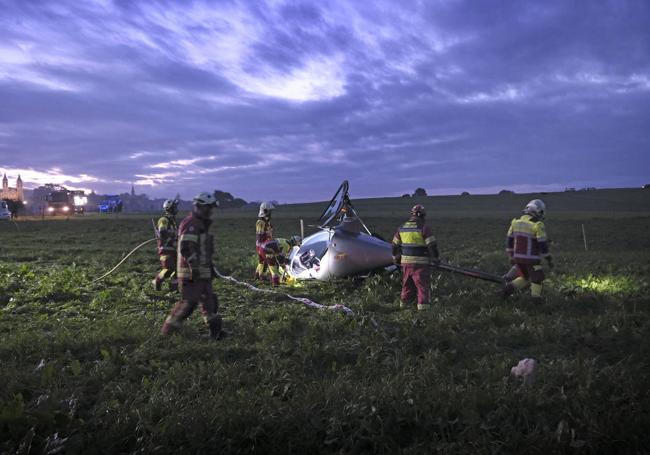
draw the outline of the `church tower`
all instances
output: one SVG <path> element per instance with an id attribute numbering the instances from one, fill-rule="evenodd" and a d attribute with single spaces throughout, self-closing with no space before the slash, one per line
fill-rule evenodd
<path id="1" fill-rule="evenodd" d="M 16 186 L 17 197 L 19 201 L 23 201 L 24 200 L 23 187 L 23 182 L 19 174 L 17 179 Z"/>
<path id="2" fill-rule="evenodd" d="M 131 191 L 131 195 L 134 196 L 135 196 L 135 191 L 134 186 L 132 183 Z"/>
<path id="3" fill-rule="evenodd" d="M 3 193 L 7 193 L 8 191 L 8 180 L 5 172 L 2 182 L 2 187 Z"/>

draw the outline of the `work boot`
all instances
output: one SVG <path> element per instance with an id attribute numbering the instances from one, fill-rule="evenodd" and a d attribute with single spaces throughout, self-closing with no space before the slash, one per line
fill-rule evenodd
<path id="1" fill-rule="evenodd" d="M 272 282 L 273 286 L 278 286 L 280 283 L 280 277 L 277 275 L 276 275 L 272 277 Z"/>
<path id="2" fill-rule="evenodd" d="M 417 309 L 420 311 L 427 311 L 431 309 L 431 305 L 429 304 L 420 304 L 418 302 L 417 306 Z"/>
<path id="3" fill-rule="evenodd" d="M 214 339 L 220 339 L 222 330 L 222 319 L 220 315 L 213 315 L 208 321 L 208 325 L 210 333 L 210 337 Z"/>
<path id="4" fill-rule="evenodd" d="M 409 305 L 408 304 L 407 302 L 400 301 L 399 308 L 402 309 L 407 309 Z"/>
<path id="5" fill-rule="evenodd" d="M 161 282 L 156 278 L 155 277 L 152 281 L 153 287 L 155 291 L 160 291 L 161 289 Z"/>

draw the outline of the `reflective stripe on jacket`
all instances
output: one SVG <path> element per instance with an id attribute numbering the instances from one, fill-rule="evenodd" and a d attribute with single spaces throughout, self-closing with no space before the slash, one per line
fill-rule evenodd
<path id="1" fill-rule="evenodd" d="M 211 222 L 202 220 L 191 214 L 183 220 L 179 226 L 177 272 L 178 279 L 192 280 L 192 267 L 198 267 L 200 275 L 200 279 L 212 279 L 212 258 L 214 250 L 213 239 L 213 235 L 207 233 Z M 188 255 L 188 251 L 194 252 Z"/>
<path id="2" fill-rule="evenodd" d="M 265 243 L 273 239 L 273 228 L 270 221 L 263 218 L 259 218 L 256 223 L 256 247 L 260 247 Z"/>
<path id="3" fill-rule="evenodd" d="M 430 258 L 428 245 L 435 243 L 435 238 L 432 234 L 430 228 L 423 223 L 413 219 L 409 219 L 406 223 L 399 227 L 392 241 L 393 245 L 399 247 L 401 254 L 401 264 L 429 264 Z"/>
<path id="4" fill-rule="evenodd" d="M 158 254 L 161 255 L 175 253 L 177 249 L 177 226 L 175 218 L 165 215 L 158 220 L 157 227 L 159 237 L 157 241 Z"/>
<path id="5" fill-rule="evenodd" d="M 506 249 L 507 253 L 514 261 L 522 263 L 536 264 L 540 263 L 541 257 L 545 257 L 549 255 L 545 226 L 543 222 L 527 214 L 517 218 L 513 219 L 507 234 Z"/>

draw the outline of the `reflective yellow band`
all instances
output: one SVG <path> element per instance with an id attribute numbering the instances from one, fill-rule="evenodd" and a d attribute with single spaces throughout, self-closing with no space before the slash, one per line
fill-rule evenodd
<path id="1" fill-rule="evenodd" d="M 531 222 L 520 220 L 516 220 L 513 224 L 512 228 L 513 232 L 524 233 L 534 235 L 534 226 Z"/>
<path id="2" fill-rule="evenodd" d="M 404 264 L 428 264 L 431 262 L 430 261 L 429 257 L 421 256 L 402 256 L 401 259 L 401 263 Z"/>
<path id="3" fill-rule="evenodd" d="M 185 242 L 183 241 L 198 243 L 198 239 L 199 239 L 198 235 L 192 234 L 184 234 L 180 236 L 179 241 L 180 242 Z"/>
<path id="4" fill-rule="evenodd" d="M 191 279 L 192 277 L 191 269 L 187 267 L 179 267 L 177 271 L 177 277 L 180 279 Z M 199 279 L 208 279 L 212 278 L 212 272 L 210 268 L 205 266 L 198 266 L 199 274 Z"/>
<path id="5" fill-rule="evenodd" d="M 414 245 L 425 245 L 425 242 L 421 232 L 400 232 L 400 236 L 402 243 Z"/>

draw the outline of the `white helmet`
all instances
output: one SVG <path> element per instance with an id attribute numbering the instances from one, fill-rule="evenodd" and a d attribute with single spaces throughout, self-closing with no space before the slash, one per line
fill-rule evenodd
<path id="1" fill-rule="evenodd" d="M 523 213 L 536 217 L 543 218 L 545 213 L 545 208 L 546 210 L 545 204 L 542 200 L 538 199 L 534 199 L 529 202 L 528 203 L 523 211 Z"/>
<path id="2" fill-rule="evenodd" d="M 273 210 L 276 207 L 270 202 L 261 202 L 259 210 L 258 217 L 263 217 L 268 216 L 269 212 Z"/>
<path id="3" fill-rule="evenodd" d="M 167 199 L 169 200 L 165 200 L 162 207 L 165 212 L 174 213 L 176 213 L 178 201 L 176 200 L 171 200 Z"/>
<path id="4" fill-rule="evenodd" d="M 196 205 L 206 205 L 217 206 L 217 201 L 213 194 L 206 192 L 201 192 L 201 193 L 194 197 L 193 200 L 193 204 Z"/>

